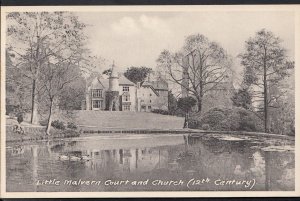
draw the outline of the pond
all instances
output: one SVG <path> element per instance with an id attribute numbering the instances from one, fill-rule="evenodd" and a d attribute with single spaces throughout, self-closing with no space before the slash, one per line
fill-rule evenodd
<path id="1" fill-rule="evenodd" d="M 161 135 L 107 134 L 107 135 L 71 138 L 61 140 L 17 143 L 6 143 L 6 192 L 86 192 L 109 191 L 245 191 L 280 191 L 295 190 L 295 168 L 294 141 L 244 136 L 240 137 L 236 136 L 209 134 L 202 136 L 191 137 L 186 135 Z"/>

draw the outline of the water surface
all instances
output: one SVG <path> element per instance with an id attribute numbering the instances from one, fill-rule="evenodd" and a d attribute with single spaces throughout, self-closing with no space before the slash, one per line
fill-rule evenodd
<path id="1" fill-rule="evenodd" d="M 294 190 L 295 168 L 294 146 L 292 141 L 277 139 L 272 139 L 252 137 L 233 137 L 222 135 L 208 134 L 202 137 L 188 138 L 183 135 L 141 135 L 109 134 L 111 135 L 84 137 L 54 141 L 11 143 L 7 143 L 6 152 L 6 175 L 7 179 L 6 186 L 7 192 L 50 192 L 55 191 L 59 192 L 118 191 L 215 191 L 233 191 L 237 190 L 250 191 L 263 191 L 267 190 L 278 191 Z"/>

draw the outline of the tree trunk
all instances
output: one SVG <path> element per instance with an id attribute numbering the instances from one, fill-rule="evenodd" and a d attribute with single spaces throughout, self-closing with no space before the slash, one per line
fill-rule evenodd
<path id="1" fill-rule="evenodd" d="M 198 109 L 198 113 L 201 113 L 202 109 L 202 98 L 198 98 L 197 103 Z"/>
<path id="2" fill-rule="evenodd" d="M 269 132 L 268 119 L 268 90 L 267 86 L 268 88 L 267 81 L 267 71 L 266 62 L 264 59 L 264 81 L 263 79 L 264 83 L 264 125 L 265 133 L 268 133 Z"/>
<path id="3" fill-rule="evenodd" d="M 186 112 L 185 117 L 184 123 L 184 127 L 182 128 L 189 128 L 189 112 Z"/>
<path id="4" fill-rule="evenodd" d="M 38 103 L 36 91 L 36 80 L 33 80 L 32 87 L 32 100 L 31 115 L 31 124 L 36 124 L 34 125 L 38 124 L 39 119 L 38 118 Z"/>
<path id="5" fill-rule="evenodd" d="M 50 104 L 49 113 L 47 125 L 46 130 L 46 134 L 49 135 L 50 135 L 50 131 L 52 120 L 52 111 L 53 101 L 51 101 Z"/>

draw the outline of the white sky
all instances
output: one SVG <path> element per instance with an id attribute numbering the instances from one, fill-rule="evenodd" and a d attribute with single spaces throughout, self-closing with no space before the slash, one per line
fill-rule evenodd
<path id="1" fill-rule="evenodd" d="M 114 59 L 116 65 L 121 69 L 125 69 L 131 66 L 146 66 L 155 69 L 157 56 L 164 49 L 168 49 L 172 51 L 178 51 L 182 46 L 187 35 L 198 33 L 203 34 L 211 40 L 219 43 L 231 56 L 235 58 L 235 67 L 238 73 L 241 68 L 236 57 L 243 49 L 246 41 L 249 37 L 254 36 L 255 32 L 263 28 L 271 31 L 277 36 L 283 39 L 283 45 L 288 51 L 290 58 L 294 60 L 294 12 L 267 11 L 263 12 L 239 12 L 241 11 L 221 12 L 203 11 L 201 12 L 132 12 L 86 13 L 77 13 L 81 20 L 90 25 L 87 29 L 87 34 L 90 38 L 88 45 L 93 54 L 103 57 L 107 60 L 106 64 L 108 69 Z"/>

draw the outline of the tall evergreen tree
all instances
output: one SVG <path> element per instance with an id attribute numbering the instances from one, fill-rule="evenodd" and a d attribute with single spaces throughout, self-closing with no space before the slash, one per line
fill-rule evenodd
<path id="1" fill-rule="evenodd" d="M 270 128 L 269 115 L 269 109 L 273 107 L 273 102 L 277 100 L 280 97 L 284 95 L 284 92 L 279 93 L 272 93 L 272 89 L 279 87 L 280 81 L 284 79 L 289 73 L 289 69 L 294 67 L 293 62 L 289 62 L 286 54 L 286 50 L 282 46 L 280 38 L 277 37 L 271 32 L 264 29 L 257 32 L 254 38 L 250 38 L 246 43 L 245 48 L 245 52 L 239 55 L 241 59 L 241 63 L 244 67 L 244 83 L 250 87 L 253 99 L 253 102 L 257 102 L 258 110 L 259 111 L 263 112 L 264 118 L 264 122 L 265 132 L 269 132 Z"/>

